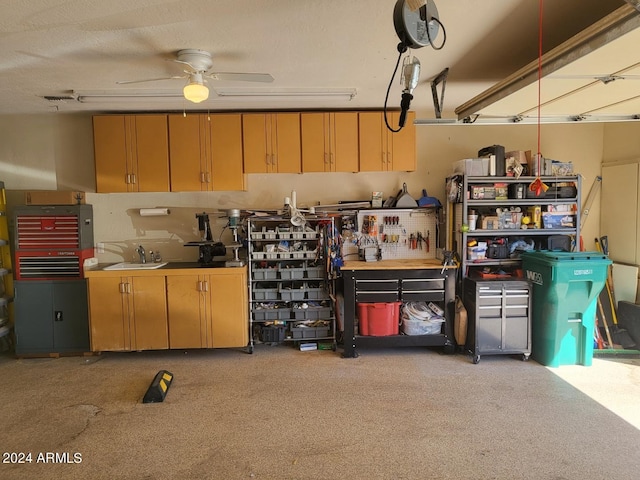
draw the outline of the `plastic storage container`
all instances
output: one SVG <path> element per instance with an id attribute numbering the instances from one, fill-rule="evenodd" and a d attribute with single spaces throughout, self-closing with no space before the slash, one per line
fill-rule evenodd
<path id="1" fill-rule="evenodd" d="M 522 253 L 524 276 L 533 283 L 532 332 L 532 355 L 535 360 L 544 365 L 553 367 L 576 364 L 587 366 L 592 365 L 593 351 L 593 340 L 597 298 L 606 281 L 608 266 L 612 263 L 607 256 L 597 252 L 559 252 L 540 251 Z"/>
<path id="2" fill-rule="evenodd" d="M 402 302 L 389 302 L 387 303 L 357 303 L 360 335 L 369 336 L 378 336 L 399 335 L 399 313 Z"/>

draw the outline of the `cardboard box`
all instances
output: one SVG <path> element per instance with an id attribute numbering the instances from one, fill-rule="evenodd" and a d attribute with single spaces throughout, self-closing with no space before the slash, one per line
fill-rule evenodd
<path id="1" fill-rule="evenodd" d="M 527 175 L 530 173 L 531 155 L 531 150 L 526 151 L 514 151 L 506 152 L 505 157 L 505 165 L 506 175 L 518 177 L 522 175 Z"/>
<path id="2" fill-rule="evenodd" d="M 569 214 L 565 212 L 543 212 L 542 215 L 543 227 L 546 229 L 571 228 L 575 228 L 576 224 L 575 219 L 575 215 Z"/>
<path id="3" fill-rule="evenodd" d="M 495 199 L 498 200 L 507 200 L 508 198 L 508 184 L 504 183 L 496 183 L 494 184 L 495 192 Z"/>
<path id="4" fill-rule="evenodd" d="M 476 200 L 494 200 L 496 197 L 496 190 L 494 185 L 470 185 L 470 198 Z"/>
<path id="5" fill-rule="evenodd" d="M 85 192 L 75 191 L 50 191 L 45 190 L 41 191 L 29 191 L 25 192 L 25 205 L 73 205 L 84 204 L 86 203 Z"/>

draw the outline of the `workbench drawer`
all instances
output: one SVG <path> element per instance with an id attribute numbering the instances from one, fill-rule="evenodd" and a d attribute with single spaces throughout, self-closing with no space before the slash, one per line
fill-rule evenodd
<path id="1" fill-rule="evenodd" d="M 356 292 L 356 302 L 361 303 L 382 303 L 395 302 L 400 300 L 399 291 L 372 291 Z"/>
<path id="2" fill-rule="evenodd" d="M 356 280 L 356 285 L 355 285 L 357 293 L 364 291 L 383 291 L 398 290 L 400 283 L 398 279 L 372 279 L 368 280 Z"/>
<path id="3" fill-rule="evenodd" d="M 408 291 L 403 289 L 402 292 L 402 300 L 406 302 L 409 301 L 444 301 L 445 297 L 444 289 L 442 290 L 417 290 L 413 291 L 413 290 Z"/>
<path id="4" fill-rule="evenodd" d="M 444 286 L 445 282 L 444 278 L 406 278 L 402 280 L 402 288 L 403 292 L 416 291 L 435 290 L 444 291 Z"/>

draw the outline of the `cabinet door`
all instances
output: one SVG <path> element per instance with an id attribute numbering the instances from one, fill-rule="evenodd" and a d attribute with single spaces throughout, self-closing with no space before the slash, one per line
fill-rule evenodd
<path id="1" fill-rule="evenodd" d="M 386 127 L 381 112 L 361 112 L 358 114 L 359 128 L 359 167 L 360 171 L 379 171 L 388 170 L 387 165 L 386 136 Z"/>
<path id="2" fill-rule="evenodd" d="M 169 153 L 168 134 L 167 115 L 139 115 L 134 118 L 133 126 L 135 133 L 135 186 L 134 191 L 145 192 L 169 192 L 170 188 L 169 181 Z"/>
<path id="3" fill-rule="evenodd" d="M 399 132 L 394 133 L 385 128 L 388 136 L 388 147 L 389 155 L 387 161 L 387 170 L 402 171 L 416 171 L 416 134 L 414 122 L 416 113 L 411 111 L 407 113 L 405 125 Z M 391 117 L 391 126 L 397 128 L 400 112 L 392 112 Z"/>
<path id="4" fill-rule="evenodd" d="M 414 121 L 416 112 L 407 112 L 405 126 L 398 132 L 392 132 L 387 128 L 384 117 L 384 112 L 359 112 L 359 123 L 360 171 L 414 171 L 416 167 L 416 138 Z M 397 129 L 400 112 L 387 112 L 387 120 L 392 128 Z"/>
<path id="5" fill-rule="evenodd" d="M 15 330 L 16 340 L 16 353 L 48 353 L 53 351 L 53 315 L 52 311 L 53 297 L 51 285 L 43 282 L 15 282 L 14 287 Z"/>
<path id="6" fill-rule="evenodd" d="M 167 298 L 169 333 L 169 348 L 206 348 L 209 324 L 206 314 L 206 305 L 204 301 L 202 278 L 196 274 L 186 276 L 167 276 Z"/>
<path id="7" fill-rule="evenodd" d="M 116 351 L 129 350 L 131 345 L 129 330 L 128 303 L 123 293 L 124 283 L 120 277 L 98 277 L 88 279 L 89 317 L 91 351 Z"/>
<path id="8" fill-rule="evenodd" d="M 168 332 L 165 276 L 142 276 L 140 277 L 131 277 L 127 280 L 131 285 L 129 296 L 130 307 L 132 312 L 130 323 L 131 335 L 131 348 L 135 350 L 168 349 Z"/>
<path id="9" fill-rule="evenodd" d="M 302 113 L 300 118 L 301 130 L 302 172 L 322 172 L 331 171 L 330 161 L 328 147 L 328 139 L 324 138 L 328 134 L 325 124 L 325 113 Z"/>
<path id="10" fill-rule="evenodd" d="M 127 176 L 127 161 L 128 157 L 125 122 L 125 116 L 121 115 L 93 116 L 94 142 L 94 152 L 97 193 L 115 193 L 128 191 Z"/>
<path id="11" fill-rule="evenodd" d="M 53 343 L 54 351 L 85 351 L 89 349 L 88 307 L 87 298 L 87 286 L 85 280 L 76 280 L 72 281 L 53 282 L 53 304 L 51 313 L 53 322 Z"/>
<path id="12" fill-rule="evenodd" d="M 242 116 L 238 114 L 222 114 L 218 115 L 211 115 L 210 127 L 211 165 L 212 189 L 218 191 L 234 191 L 246 189 L 243 167 L 242 132 Z"/>
<path id="13" fill-rule="evenodd" d="M 247 276 L 246 269 L 235 269 L 231 271 L 224 271 L 219 275 L 213 274 L 208 276 L 208 290 L 211 301 L 210 317 L 212 337 L 212 342 L 210 346 L 217 348 L 234 347 L 245 347 L 248 342 L 248 319 Z"/>
<path id="14" fill-rule="evenodd" d="M 271 162 L 270 153 L 267 148 L 267 114 L 242 114 L 243 134 L 243 164 L 245 173 L 268 173 L 271 169 Z"/>
<path id="15" fill-rule="evenodd" d="M 330 163 L 332 167 L 332 171 L 341 172 L 357 172 L 359 168 L 358 120 L 358 116 L 357 112 L 337 112 L 330 114 L 331 150 Z"/>
<path id="16" fill-rule="evenodd" d="M 202 132 L 200 115 L 168 115 L 169 131 L 169 152 L 171 192 L 207 190 L 207 184 L 203 182 L 205 173 L 202 167 L 203 158 L 205 154 L 205 141 L 202 137 Z"/>
<path id="17" fill-rule="evenodd" d="M 271 115 L 272 160 L 272 172 L 276 173 L 302 173 L 301 154 L 301 146 L 300 113 L 279 113 Z"/>
<path id="18" fill-rule="evenodd" d="M 357 172 L 359 163 L 358 156 L 358 112 L 338 112 L 334 113 L 301 113 L 301 128 L 303 172 Z"/>

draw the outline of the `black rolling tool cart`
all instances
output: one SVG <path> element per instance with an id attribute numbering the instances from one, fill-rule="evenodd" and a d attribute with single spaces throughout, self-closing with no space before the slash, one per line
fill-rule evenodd
<path id="1" fill-rule="evenodd" d="M 531 353 L 531 285 L 527 280 L 518 279 L 486 280 L 467 278 L 464 281 L 464 296 L 468 314 L 468 326 L 465 350 L 472 355 L 473 363 L 477 364 L 480 360 L 481 355 L 512 354 L 519 354 L 523 360 L 528 360 Z"/>

